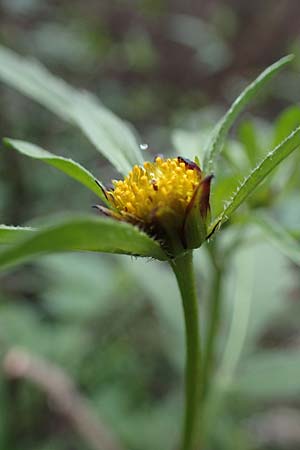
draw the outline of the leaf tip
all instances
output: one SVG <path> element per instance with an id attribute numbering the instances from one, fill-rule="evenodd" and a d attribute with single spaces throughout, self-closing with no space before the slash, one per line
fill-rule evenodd
<path id="1" fill-rule="evenodd" d="M 13 147 L 12 139 L 7 137 L 4 137 L 2 140 L 2 141 L 4 145 L 4 146 L 9 147 Z"/>
<path id="2" fill-rule="evenodd" d="M 295 58 L 295 54 L 292 53 L 284 56 L 280 59 L 279 58 L 278 64 L 279 62 L 280 66 L 284 66 L 292 62 Z"/>

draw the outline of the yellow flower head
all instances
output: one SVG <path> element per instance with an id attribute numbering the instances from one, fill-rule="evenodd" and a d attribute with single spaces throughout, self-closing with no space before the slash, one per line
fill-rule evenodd
<path id="1" fill-rule="evenodd" d="M 206 239 L 206 219 L 209 208 L 209 193 L 211 176 L 204 178 L 203 173 L 197 163 L 181 158 L 170 158 L 156 157 L 155 162 L 146 162 L 141 166 L 135 166 L 124 180 L 113 181 L 114 189 L 106 191 L 106 196 L 111 206 L 110 210 L 100 207 L 101 211 L 120 220 L 126 221 L 137 225 L 153 237 L 159 240 L 161 244 L 171 255 L 175 255 L 188 249 L 197 247 Z"/>

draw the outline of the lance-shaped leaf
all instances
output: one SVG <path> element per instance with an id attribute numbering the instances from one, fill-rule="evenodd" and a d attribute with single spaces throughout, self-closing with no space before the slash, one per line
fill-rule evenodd
<path id="1" fill-rule="evenodd" d="M 49 72 L 45 67 L 35 60 L 24 58 L 4 47 L 0 47 L 0 78 L 7 84 L 43 105 L 61 118 L 78 126 L 97 148 L 116 168 L 120 173 L 127 174 L 132 165 L 141 163 L 143 159 L 135 134 L 129 126 L 101 103 L 96 97 L 77 90 Z"/>
<path id="2" fill-rule="evenodd" d="M 19 227 L 3 225 L 0 225 L 0 245 L 3 244 L 12 244 L 16 242 L 18 240 L 25 237 L 33 235 L 34 229 L 29 227 Z"/>
<path id="3" fill-rule="evenodd" d="M 277 222 L 266 214 L 261 212 L 254 215 L 249 216 L 249 220 L 255 223 L 261 230 L 264 234 L 267 239 L 277 247 L 280 251 L 294 262 L 300 266 L 300 243 L 290 234 Z"/>
<path id="4" fill-rule="evenodd" d="M 24 141 L 5 138 L 4 142 L 10 147 L 29 157 L 40 160 L 50 165 L 55 167 L 65 173 L 85 186 L 96 194 L 107 204 L 107 201 L 103 191 L 100 187 L 101 185 L 96 179 L 90 172 L 79 164 L 70 159 L 58 156 L 46 151 L 35 145 Z"/>
<path id="5" fill-rule="evenodd" d="M 228 111 L 216 126 L 212 132 L 212 136 L 205 153 L 205 157 L 203 167 L 205 172 L 208 173 L 213 172 L 215 163 L 218 156 L 222 150 L 225 140 L 231 127 L 239 115 L 244 109 L 250 101 L 252 101 L 259 92 L 272 77 L 277 73 L 293 59 L 294 55 L 288 55 L 275 63 L 269 67 L 264 71 L 250 84 L 246 88 L 233 103 Z"/>
<path id="6" fill-rule="evenodd" d="M 266 155 L 266 156 L 248 176 L 244 180 L 231 199 L 228 200 L 224 209 L 220 215 L 216 218 L 210 226 L 210 232 L 212 232 L 216 227 L 221 225 L 227 221 L 231 215 L 246 199 L 277 165 L 291 154 L 296 149 L 300 146 L 300 127 L 298 127 L 282 142 L 273 150 Z"/>
<path id="7" fill-rule="evenodd" d="M 73 109 L 73 118 L 82 131 L 95 146 L 98 150 L 102 152 L 120 172 L 126 175 L 131 169 L 133 165 L 143 163 L 143 157 L 137 143 L 136 138 L 129 125 L 122 121 L 114 114 L 109 110 L 101 105 L 98 99 L 90 93 L 83 92 L 81 95 L 74 98 Z M 119 149 L 122 151 L 115 151 Z"/>
<path id="8" fill-rule="evenodd" d="M 39 255 L 50 253 L 54 253 L 70 251 L 89 251 L 126 254 L 141 256 L 152 257 L 161 260 L 165 260 L 166 256 L 158 243 L 134 226 L 127 223 L 117 221 L 107 218 L 88 216 L 74 216 L 43 228 L 29 236 L 16 242 L 13 246 L 6 249 L 0 252 L 0 268 L 12 266 L 25 261 L 30 260 Z"/>

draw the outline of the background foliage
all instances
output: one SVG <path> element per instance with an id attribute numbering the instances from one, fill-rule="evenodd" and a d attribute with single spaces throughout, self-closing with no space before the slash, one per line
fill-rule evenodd
<path id="1" fill-rule="evenodd" d="M 148 153 L 180 154 L 182 147 L 194 157 L 199 141 L 205 149 L 208 133 L 226 108 L 246 84 L 268 65 L 291 50 L 297 55 L 293 64 L 276 78 L 237 123 L 226 146 L 218 179 L 220 192 L 215 191 L 213 209 L 221 210 L 220 194 L 236 190 L 231 175 L 239 172 L 242 179 L 256 161 L 300 123 L 300 110 L 295 103 L 299 74 L 299 3 L 295 0 L 276 2 L 216 1 L 186 2 L 159 0 L 100 2 L 95 0 L 71 1 L 1 0 L 0 5 L 0 42 L 24 54 L 33 55 L 73 85 L 95 92 L 107 107 L 134 124 L 149 146 Z M 102 418 L 118 432 L 127 448 L 137 450 L 172 448 L 178 437 L 181 405 L 183 356 L 182 323 L 179 298 L 172 276 L 163 264 L 136 261 L 124 256 L 66 255 L 43 257 L 36 262 L 0 275 L 0 356 L 13 345 L 21 346 L 58 364 L 70 373 Z M 299 240 L 300 236 L 299 155 L 294 154 L 250 200 L 248 207 L 234 217 L 231 228 L 224 229 L 221 243 L 229 253 L 223 264 L 226 275 L 223 287 L 222 331 L 219 341 L 220 363 L 214 395 L 209 401 L 209 419 L 207 427 L 212 449 L 299 449 L 300 398 L 299 327 Z M 26 224 L 34 217 L 44 217 L 62 211 L 88 212 L 96 197 L 51 168 L 3 149 L 0 156 L 0 221 L 10 224 Z M 0 449 L 74 450 L 87 447 L 34 386 L 20 381 L 10 381 L 1 373 L 0 386 Z M 32 141 L 82 163 L 101 179 L 109 182 L 116 174 L 77 130 L 7 87 L 1 85 L 0 135 Z M 197 276 L 203 312 L 208 308 L 208 287 L 212 277 L 204 248 L 197 255 Z M 283 227 L 293 239 L 289 246 L 277 239 Z M 267 209 L 275 223 L 257 212 Z M 240 226 L 247 214 L 249 225 L 241 230 Z"/>

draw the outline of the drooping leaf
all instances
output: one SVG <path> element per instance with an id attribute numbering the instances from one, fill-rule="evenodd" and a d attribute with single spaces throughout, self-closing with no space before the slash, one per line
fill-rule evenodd
<path id="1" fill-rule="evenodd" d="M 35 60 L 24 58 L 4 47 L 0 47 L 0 77 L 4 82 L 43 105 L 61 118 L 78 126 L 96 147 L 98 151 L 104 155 L 120 173 L 127 174 L 132 165 L 141 163 L 143 158 L 134 133 L 130 127 L 107 108 L 94 96 L 75 89 L 62 80 L 54 76 L 41 64 Z"/>
<path id="2" fill-rule="evenodd" d="M 34 229 L 29 227 L 19 227 L 3 225 L 0 225 L 0 245 L 3 244 L 11 244 L 22 238 L 26 236 L 31 236 L 34 231 Z"/>
<path id="3" fill-rule="evenodd" d="M 253 214 L 248 218 L 257 225 L 261 230 L 264 234 L 267 239 L 277 247 L 280 251 L 294 262 L 300 266 L 300 243 L 291 235 L 276 221 L 266 214 L 261 212 L 258 214 Z"/>
<path id="4" fill-rule="evenodd" d="M 293 132 L 282 142 L 270 152 L 266 156 L 248 176 L 244 180 L 236 192 L 227 203 L 221 214 L 214 220 L 210 227 L 211 232 L 217 225 L 221 225 L 227 221 L 232 214 L 246 199 L 277 165 L 286 158 L 296 149 L 300 146 L 300 127 L 299 127 Z"/>
<path id="5" fill-rule="evenodd" d="M 73 216 L 43 228 L 31 235 L 15 243 L 14 246 L 0 252 L 0 268 L 12 266 L 31 259 L 42 254 L 63 252 L 70 251 L 91 251 L 126 254 L 150 257 L 165 261 L 166 257 L 158 243 L 137 228 L 129 224 L 107 218 L 88 216 Z"/>
<path id="6" fill-rule="evenodd" d="M 78 181 L 96 194 L 106 203 L 107 201 L 103 192 L 96 182 L 96 178 L 86 169 L 78 163 L 70 159 L 55 155 L 33 144 L 24 141 L 5 138 L 4 142 L 10 147 L 29 157 L 40 160 L 60 170 L 68 175 L 72 178 Z"/>
<path id="7" fill-rule="evenodd" d="M 293 59 L 293 55 L 288 55 L 270 66 L 265 70 L 250 84 L 249 84 L 233 103 L 230 108 L 213 130 L 211 139 L 206 150 L 204 164 L 204 170 L 208 173 L 213 171 L 218 156 L 222 150 L 226 138 L 231 127 L 239 115 L 244 109 L 250 101 L 254 99 L 269 80 Z"/>

